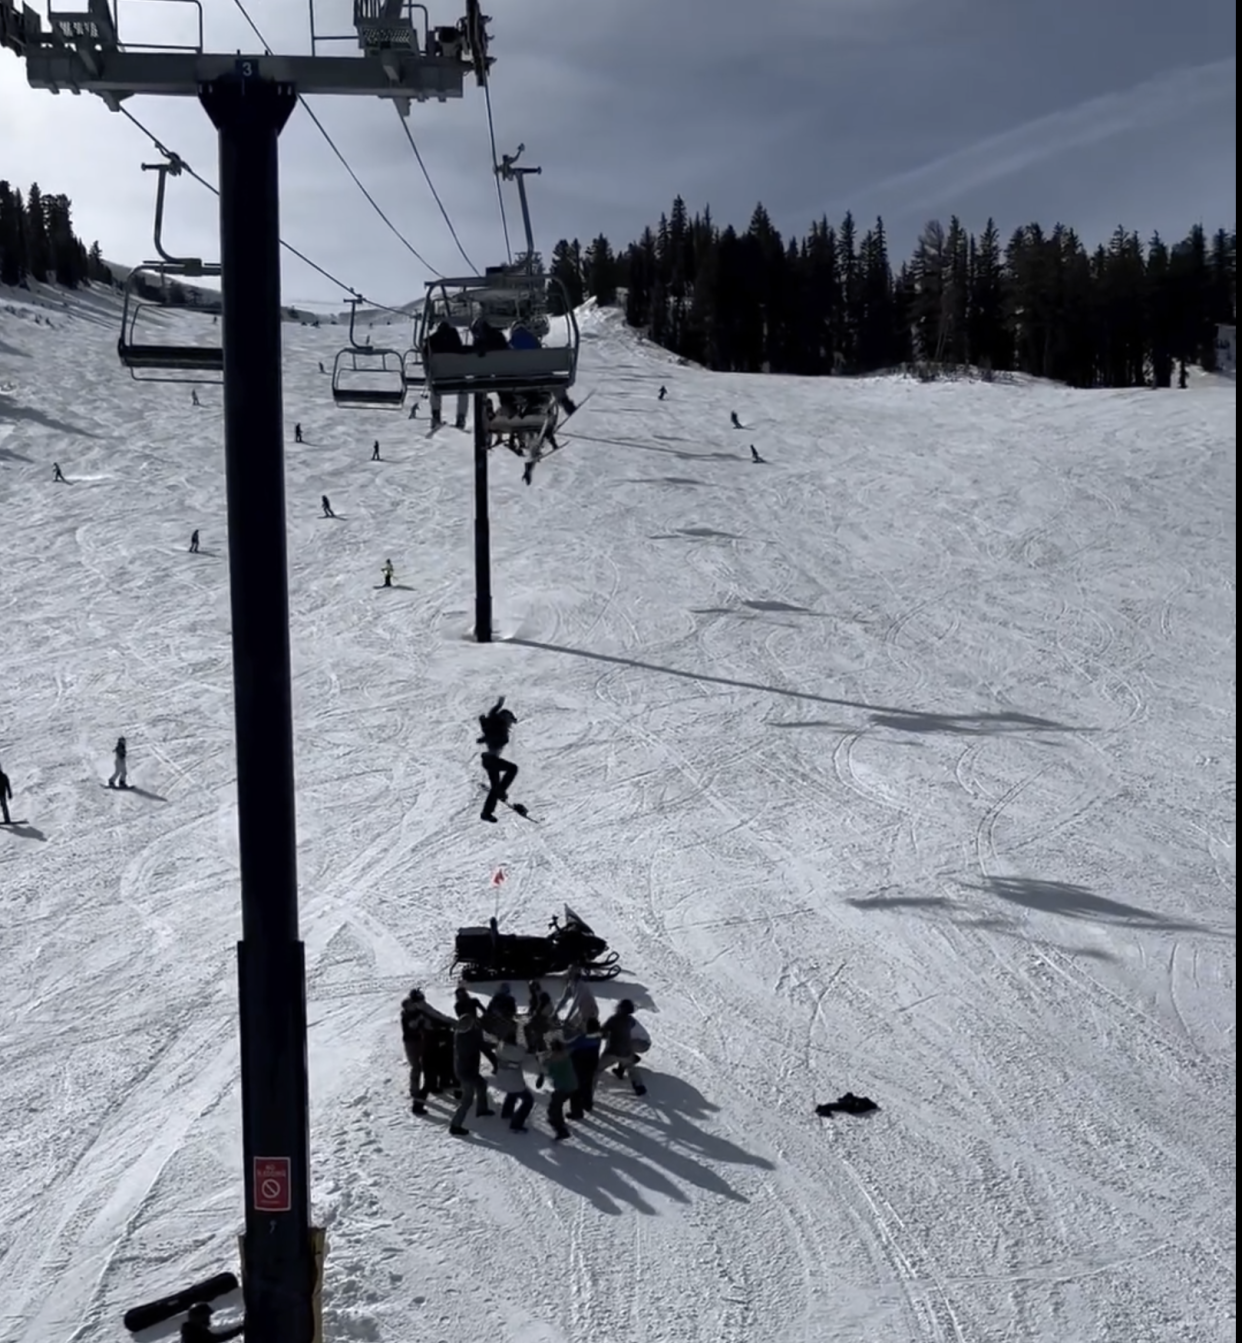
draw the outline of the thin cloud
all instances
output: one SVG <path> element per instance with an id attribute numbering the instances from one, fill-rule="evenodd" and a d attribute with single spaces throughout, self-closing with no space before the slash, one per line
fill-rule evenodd
<path id="1" fill-rule="evenodd" d="M 1049 114 L 862 189 L 859 195 L 869 201 L 886 197 L 899 198 L 907 209 L 936 205 L 1071 151 L 1101 143 L 1138 130 L 1162 126 L 1217 103 L 1236 99 L 1236 55 L 1219 61 L 1171 71 L 1122 91 L 1094 97 L 1073 107 Z"/>

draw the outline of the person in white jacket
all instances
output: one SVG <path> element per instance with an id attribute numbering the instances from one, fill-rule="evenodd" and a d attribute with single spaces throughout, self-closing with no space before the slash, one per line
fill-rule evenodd
<path id="1" fill-rule="evenodd" d="M 507 1037 L 496 1049 L 496 1069 L 491 1083 L 504 1094 L 500 1116 L 509 1120 L 510 1129 L 515 1132 L 525 1132 L 527 1119 L 534 1104 L 534 1094 L 525 1079 L 524 1066 L 529 1057 L 528 1051 L 517 1042 L 517 1033 L 515 1027 L 510 1030 Z"/>

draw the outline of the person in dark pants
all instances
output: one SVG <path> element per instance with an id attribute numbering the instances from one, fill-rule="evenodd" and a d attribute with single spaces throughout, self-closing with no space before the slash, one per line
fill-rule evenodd
<path id="1" fill-rule="evenodd" d="M 483 733 L 476 741 L 486 747 L 481 754 L 481 762 L 489 783 L 489 790 L 481 815 L 482 820 L 496 822 L 495 809 L 498 802 L 507 800 L 508 790 L 519 773 L 518 766 L 502 758 L 500 752 L 509 744 L 511 729 L 517 723 L 516 715 L 504 707 L 505 699 L 502 695 L 492 708 L 478 719 Z"/>
<path id="2" fill-rule="evenodd" d="M 658 400 L 662 401 L 666 399 L 668 393 L 666 387 L 662 385 L 659 390 Z"/>
<path id="3" fill-rule="evenodd" d="M 4 825 L 12 824 L 10 811 L 8 805 L 12 798 L 11 782 L 0 766 L 0 812 L 2 816 Z"/>
<path id="4" fill-rule="evenodd" d="M 463 1124 L 473 1102 L 476 1117 L 487 1117 L 494 1113 L 490 1107 L 487 1083 L 481 1074 L 481 1059 L 486 1056 L 495 1067 L 496 1055 L 485 1043 L 482 1026 L 476 1010 L 463 1010 L 454 1031 L 453 1049 L 455 1074 L 462 1089 L 460 1101 L 450 1120 L 449 1132 L 455 1136 L 467 1136 L 469 1132 Z"/>
<path id="5" fill-rule="evenodd" d="M 53 464 L 54 470 L 53 483 L 67 483 L 59 463 L 55 462 Z"/>
<path id="6" fill-rule="evenodd" d="M 564 1107 L 573 1098 L 578 1084 L 577 1077 L 571 1057 L 563 1040 L 556 1038 L 551 1041 L 550 1050 L 543 1060 L 545 1071 L 552 1085 L 547 1110 L 548 1121 L 557 1139 L 565 1139 L 571 1137 L 571 1132 L 565 1122 Z"/>
<path id="7" fill-rule="evenodd" d="M 324 494 L 321 499 L 324 518 L 335 518 L 335 514 L 331 506 L 329 498 Z"/>
<path id="8" fill-rule="evenodd" d="M 300 423 L 296 423 L 294 428 L 295 444 L 302 444 L 304 440 L 303 437 L 303 432 Z"/>
<path id="9" fill-rule="evenodd" d="M 599 1021 L 595 1018 L 589 1018 L 582 1033 L 570 1041 L 568 1047 L 578 1085 L 570 1102 L 570 1119 L 581 1119 L 593 1109 L 596 1078 L 602 1045 L 602 1035 Z"/>
<path id="10" fill-rule="evenodd" d="M 372 462 L 377 462 L 381 460 L 380 451 L 380 445 L 378 439 L 373 443 L 373 447 L 371 459 Z"/>
<path id="11" fill-rule="evenodd" d="M 195 529 L 192 533 L 189 546 L 189 553 L 195 554 L 199 553 L 200 545 L 200 537 L 199 530 Z"/>

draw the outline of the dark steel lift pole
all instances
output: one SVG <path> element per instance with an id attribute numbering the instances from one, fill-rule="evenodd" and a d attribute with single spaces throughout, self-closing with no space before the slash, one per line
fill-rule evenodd
<path id="1" fill-rule="evenodd" d="M 238 944 L 243 1142 L 246 1191 L 244 1283 L 246 1338 L 268 1343 L 312 1343 L 314 1263 L 310 1234 L 309 1119 L 304 950 L 298 928 L 295 807 L 284 483 L 278 137 L 296 104 L 295 87 L 252 77 L 256 63 L 239 60 L 237 72 L 200 86 L 199 97 L 219 134 L 225 441 L 236 730 L 243 940 Z"/>
<path id="2" fill-rule="evenodd" d="M 475 638 L 477 643 L 491 643 L 493 631 L 488 473 L 489 436 L 487 426 L 488 396 L 477 393 L 474 397 L 474 456 L 475 502 L 474 537 L 476 584 L 475 619 Z"/>

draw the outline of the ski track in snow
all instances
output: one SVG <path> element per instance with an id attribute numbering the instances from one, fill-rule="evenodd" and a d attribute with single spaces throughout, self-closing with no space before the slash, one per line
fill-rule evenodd
<path id="1" fill-rule="evenodd" d="M 391 1343 L 489 1337 L 512 1343 L 1113 1343 L 1222 1343 L 1233 1336 L 1235 1001 L 1235 387 L 1203 381 L 1186 392 L 1075 392 L 1051 386 L 748 378 L 680 367 L 603 312 L 585 310 L 581 384 L 596 391 L 530 489 L 503 452 L 491 470 L 497 644 L 473 645 L 470 439 L 376 412 L 336 412 L 316 364 L 344 341 L 342 328 L 286 326 L 287 494 L 302 929 L 307 948 L 314 1214 L 327 1227 L 326 1336 Z M 115 364 L 112 300 L 92 294 L 35 325 L 31 298 L 0 292 L 0 464 L 7 691 L 0 751 L 27 824 L 0 835 L 4 1143 L 0 1169 L 0 1337 L 7 1343 L 76 1343 L 118 1337 L 125 1306 L 235 1262 L 242 1194 L 234 949 L 239 927 L 228 571 L 218 391 L 133 383 Z M 594 1117 L 554 1145 L 539 1101 L 525 1136 L 480 1119 L 465 1143 L 448 1138 L 444 1103 L 411 1118 L 396 1022 L 398 999 L 415 982 L 447 1002 L 454 929 L 497 914 L 508 928 L 538 931 L 567 900 L 622 954 L 622 978 L 598 988 L 602 1006 L 632 995 L 655 1037 L 646 1097 L 605 1077 Z M 518 711 L 519 792 L 543 824 L 480 827 L 474 716 L 502 691 Z M 812 1108 L 848 1089 L 880 1101 L 877 1115 L 819 1121 Z M 133 793 L 100 790 L 118 733 L 130 737 Z M 399 586 L 377 587 L 388 555 Z"/>

